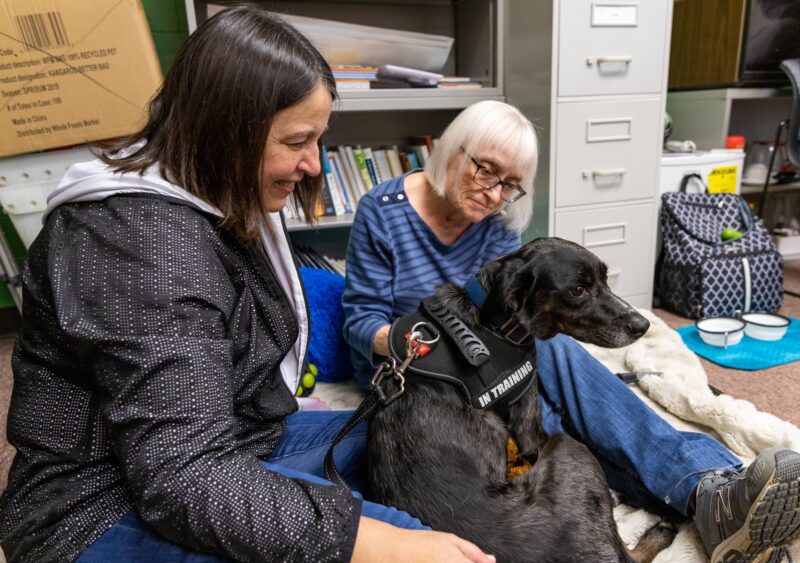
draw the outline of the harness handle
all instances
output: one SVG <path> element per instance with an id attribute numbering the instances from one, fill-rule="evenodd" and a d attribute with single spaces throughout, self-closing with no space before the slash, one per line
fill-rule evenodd
<path id="1" fill-rule="evenodd" d="M 422 306 L 425 312 L 435 319 L 448 334 L 469 364 L 477 368 L 489 362 L 491 354 L 483 341 L 474 334 L 467 325 L 443 305 L 428 298 L 422 301 Z"/>

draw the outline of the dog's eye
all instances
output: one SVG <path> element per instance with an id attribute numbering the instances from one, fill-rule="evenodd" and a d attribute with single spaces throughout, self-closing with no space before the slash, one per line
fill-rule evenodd
<path id="1" fill-rule="evenodd" d="M 570 291 L 571 295 L 575 297 L 582 297 L 586 295 L 587 291 L 586 287 L 582 286 L 576 286 L 570 289 Z"/>

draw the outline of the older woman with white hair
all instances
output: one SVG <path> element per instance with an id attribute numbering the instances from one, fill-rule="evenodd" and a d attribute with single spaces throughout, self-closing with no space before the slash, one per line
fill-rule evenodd
<path id="1" fill-rule="evenodd" d="M 345 316 L 344 338 L 350 343 L 357 381 L 366 389 L 376 366 L 388 352 L 388 333 L 392 321 L 417 309 L 420 301 L 442 283 L 462 284 L 486 262 L 518 248 L 532 213 L 533 180 L 537 163 L 537 140 L 533 124 L 517 109 L 501 102 L 482 101 L 467 108 L 447 127 L 424 170 L 414 170 L 375 187 L 361 199 L 351 231 L 346 260 L 347 276 L 343 300 Z M 796 510 L 767 500 L 781 488 L 800 484 L 800 454 L 787 450 L 767 450 L 748 468 L 707 434 L 679 432 L 659 417 L 613 374 L 568 336 L 535 341 L 542 421 L 547 434 L 565 432 L 588 446 L 601 464 L 611 487 L 623 493 L 627 502 L 658 512 L 693 516 L 707 552 L 715 562 L 735 556 L 748 561 L 782 549 L 800 534 Z M 766 521 L 793 522 L 775 533 Z M 722 512 L 714 499 L 728 499 Z M 750 541 L 763 535 L 765 542 Z M 753 518 L 757 512 L 769 517 Z"/>
<path id="2" fill-rule="evenodd" d="M 417 308 L 421 299 L 431 293 L 436 285 L 447 282 L 461 284 L 486 262 L 518 248 L 521 243 L 520 233 L 528 226 L 532 213 L 531 197 L 539 147 L 533 125 L 519 110 L 502 102 L 484 101 L 472 105 L 460 113 L 442 135 L 424 170 L 414 170 L 377 186 L 361 198 L 351 231 L 347 254 L 347 280 L 343 300 L 345 312 L 345 337 L 351 346 L 357 380 L 366 386 L 378 362 L 373 355 L 388 356 L 387 338 L 390 322 Z"/>

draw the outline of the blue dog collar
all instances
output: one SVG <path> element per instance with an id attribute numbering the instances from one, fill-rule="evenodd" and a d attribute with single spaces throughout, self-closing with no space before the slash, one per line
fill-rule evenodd
<path id="1" fill-rule="evenodd" d="M 473 275 L 468 278 L 464 285 L 464 289 L 471 300 L 480 310 L 483 306 L 487 297 L 487 293 L 485 289 L 476 277 Z"/>
<path id="2" fill-rule="evenodd" d="M 513 317 L 508 311 L 504 310 L 499 311 L 495 310 L 488 313 L 491 325 L 493 325 L 497 333 L 509 342 L 518 346 L 527 344 L 531 341 L 532 337 L 527 331 L 515 321 Z M 463 287 L 468 296 L 478 309 L 482 311 L 487 298 L 487 292 L 475 275 L 468 277 Z"/>

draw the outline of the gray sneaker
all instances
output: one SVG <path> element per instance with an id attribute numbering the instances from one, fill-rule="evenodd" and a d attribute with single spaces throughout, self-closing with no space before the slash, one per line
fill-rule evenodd
<path id="1" fill-rule="evenodd" d="M 800 453 L 784 449 L 774 448 L 764 451 L 747 469 L 722 475 L 710 474 L 702 478 L 697 488 L 695 521 L 706 550 L 710 554 L 712 563 L 741 563 L 777 561 L 784 547 L 800 539 Z"/>

